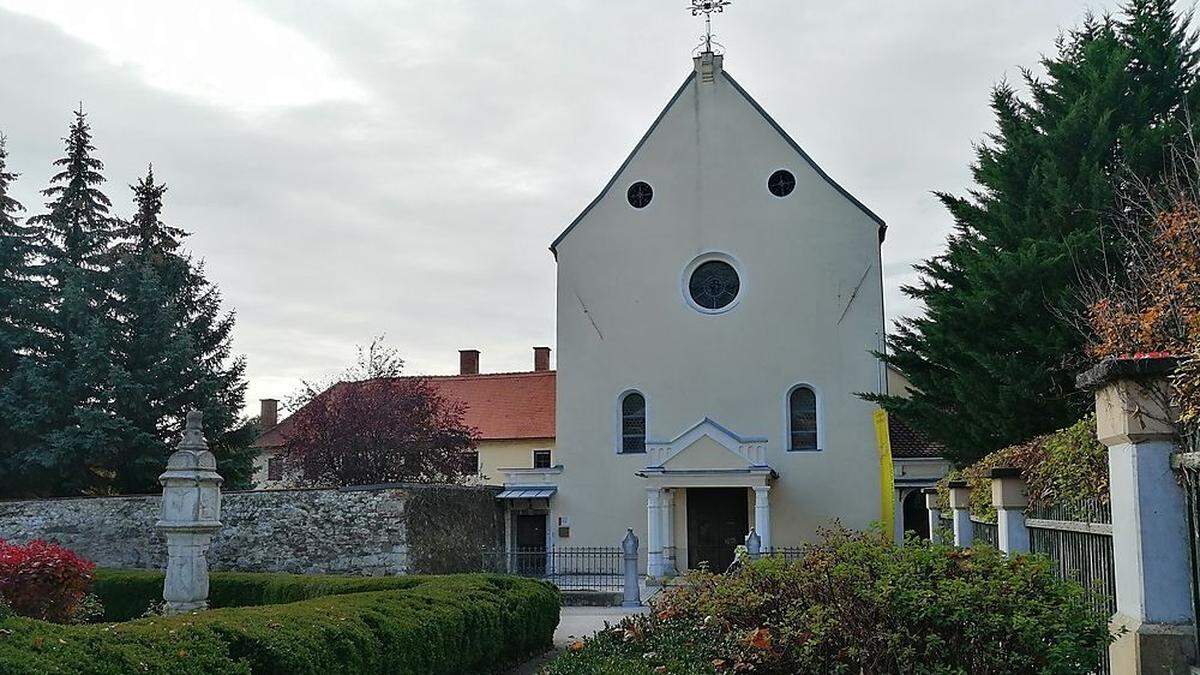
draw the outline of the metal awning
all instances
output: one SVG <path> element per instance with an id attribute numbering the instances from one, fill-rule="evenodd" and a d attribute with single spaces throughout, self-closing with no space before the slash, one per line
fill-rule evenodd
<path id="1" fill-rule="evenodd" d="M 555 494 L 557 490 L 557 486 L 537 486 L 535 487 L 508 487 L 495 496 L 498 499 L 543 499 L 548 498 Z"/>

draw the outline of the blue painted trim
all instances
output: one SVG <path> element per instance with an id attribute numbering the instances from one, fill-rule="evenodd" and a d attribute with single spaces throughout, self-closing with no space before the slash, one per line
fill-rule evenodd
<path id="1" fill-rule="evenodd" d="M 592 201 L 550 245 L 550 250 L 557 257 L 557 247 L 562 241 L 587 215 L 609 191 L 622 173 L 656 129 L 668 111 L 681 96 L 690 84 L 694 81 L 696 74 L 694 70 L 685 80 L 656 118 L 652 124 L 596 198 Z"/>

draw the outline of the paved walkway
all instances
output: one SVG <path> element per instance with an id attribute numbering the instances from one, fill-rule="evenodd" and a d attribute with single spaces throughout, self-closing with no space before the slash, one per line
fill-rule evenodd
<path id="1" fill-rule="evenodd" d="M 535 675 L 539 667 L 549 661 L 574 640 L 587 637 L 604 628 L 606 624 L 615 624 L 622 618 L 631 614 L 647 612 L 648 608 L 643 606 L 639 608 L 607 607 L 563 607 L 560 616 L 560 622 L 554 634 L 554 649 L 546 654 L 531 660 L 511 671 L 511 675 Z"/>

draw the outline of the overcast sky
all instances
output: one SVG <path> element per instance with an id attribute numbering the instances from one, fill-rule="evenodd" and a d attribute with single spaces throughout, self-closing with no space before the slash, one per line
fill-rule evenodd
<path id="1" fill-rule="evenodd" d="M 21 173 L 15 194 L 36 214 L 72 110 L 83 101 L 118 215 L 131 213 L 129 186 L 153 161 L 156 177 L 168 183 L 165 219 L 194 233 L 187 242 L 238 315 L 234 348 L 248 358 L 249 408 L 261 397 L 287 395 L 301 378 L 321 377 L 351 361 L 355 346 L 382 332 L 402 351 L 412 373 L 455 373 L 458 348 L 480 348 L 484 371 L 529 369 L 534 345 L 554 345 L 554 261 L 546 246 L 595 197 L 692 67 L 690 57 L 702 28 L 678 0 L 382 1 L 290 2 L 263 0 L 0 0 L 0 131 L 9 136 L 10 168 Z M 992 128 L 988 89 L 1051 50 L 1057 33 L 1116 3 L 1072 0 L 944 0 L 803 2 L 799 0 L 738 0 L 714 22 L 718 40 L 726 46 L 726 67 L 827 172 L 890 224 L 883 252 L 888 319 L 916 311 L 898 289 L 912 279 L 911 264 L 938 251 L 951 222 L 929 191 L 964 191 L 973 144 Z"/>

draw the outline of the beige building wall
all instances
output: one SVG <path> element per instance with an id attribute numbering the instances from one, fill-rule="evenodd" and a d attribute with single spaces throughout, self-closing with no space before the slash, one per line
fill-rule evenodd
<path id="1" fill-rule="evenodd" d="M 500 469 L 511 468 L 533 468 L 533 450 L 551 450 L 551 465 L 558 459 L 553 454 L 554 439 L 523 439 L 507 441 L 483 441 L 478 444 L 480 475 L 483 482 L 487 484 L 502 484 L 505 478 Z"/>
<path id="2" fill-rule="evenodd" d="M 477 447 L 479 455 L 479 482 L 486 484 L 503 484 L 504 476 L 499 470 L 505 468 L 531 468 L 533 464 L 533 451 L 547 449 L 552 451 L 551 459 L 552 465 L 556 460 L 553 451 L 554 439 L 522 439 L 516 440 L 481 441 Z M 254 480 L 257 489 L 284 489 L 290 486 L 286 481 L 267 481 L 267 462 L 275 451 L 266 451 L 254 458 Z"/>
<path id="3" fill-rule="evenodd" d="M 553 518 L 567 517 L 572 525 L 571 545 L 617 545 L 628 526 L 646 543 L 647 525 L 645 454 L 619 454 L 619 400 L 624 391 L 637 390 L 646 397 L 648 439 L 668 442 L 707 417 L 741 437 L 765 439 L 765 461 L 779 474 L 770 491 L 773 544 L 798 545 L 834 518 L 860 529 L 881 518 L 879 465 L 872 419 L 873 406 L 854 394 L 883 391 L 885 373 L 870 351 L 881 348 L 883 325 L 879 224 L 817 171 L 721 73 L 710 81 L 690 80 L 609 188 L 557 246 L 558 274 L 557 295 L 558 367 L 556 460 L 564 466 L 551 506 Z M 698 313 L 685 298 L 685 270 L 705 256 L 721 257 L 739 269 L 742 291 L 733 309 L 719 314 Z M 817 391 L 820 452 L 787 452 L 787 394 L 800 383 Z M 766 179 L 777 169 L 788 168 L 798 180 L 793 194 L 781 200 L 767 192 Z M 635 211 L 626 200 L 626 188 L 637 180 L 651 184 L 655 197 L 648 207 Z M 674 545 L 686 548 L 686 496 L 675 496 Z M 705 450 L 705 464 L 717 460 Z"/>

